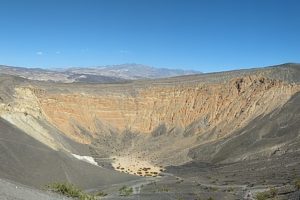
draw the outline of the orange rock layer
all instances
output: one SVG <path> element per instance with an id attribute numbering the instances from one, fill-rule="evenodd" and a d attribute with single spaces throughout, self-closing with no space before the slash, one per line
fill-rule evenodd
<path id="1" fill-rule="evenodd" d="M 96 137 L 101 134 L 104 130 L 112 129 L 118 132 L 126 130 L 130 130 L 134 132 L 149 133 L 161 124 L 165 124 L 168 128 L 177 127 L 187 128 L 190 124 L 197 122 L 199 124 L 194 131 L 196 135 L 213 128 L 217 128 L 219 132 L 218 138 L 228 134 L 233 130 L 244 125 L 252 119 L 260 115 L 268 113 L 277 107 L 283 104 L 297 91 L 299 91 L 299 87 L 287 84 L 280 81 L 270 80 L 262 77 L 252 76 L 234 79 L 224 84 L 210 84 L 196 83 L 192 85 L 172 86 L 154 86 L 138 90 L 136 95 L 126 95 L 120 92 L 116 92 L 109 95 L 75 94 L 59 94 L 44 92 L 35 92 L 42 110 L 48 121 L 52 123 L 59 129 L 70 137 L 76 140 L 87 144 L 89 140 L 82 132 L 83 129 L 90 133 L 92 137 Z"/>

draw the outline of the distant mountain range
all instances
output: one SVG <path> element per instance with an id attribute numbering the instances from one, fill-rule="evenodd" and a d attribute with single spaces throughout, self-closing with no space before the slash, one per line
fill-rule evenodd
<path id="1" fill-rule="evenodd" d="M 93 67 L 84 67 L 61 69 L 51 69 L 30 68 L 16 67 L 6 66 L 0 65 L 0 73 L 13 75 L 33 80 L 45 81 L 62 82 L 66 83 L 75 82 L 95 82 L 100 83 L 123 82 L 129 80 L 150 79 L 163 78 L 202 73 L 198 71 L 176 69 L 158 68 L 148 66 L 139 64 L 122 64 L 120 65 L 112 65 Z"/>

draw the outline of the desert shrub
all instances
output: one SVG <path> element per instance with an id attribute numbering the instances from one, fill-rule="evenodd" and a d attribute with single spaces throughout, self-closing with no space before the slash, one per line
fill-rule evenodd
<path id="1" fill-rule="evenodd" d="M 176 200 L 184 200 L 183 197 L 177 197 Z"/>
<path id="2" fill-rule="evenodd" d="M 107 194 L 103 192 L 98 192 L 94 195 L 97 196 L 103 197 L 108 195 Z"/>
<path id="3" fill-rule="evenodd" d="M 133 188 L 132 187 L 124 186 L 123 187 L 119 189 L 119 192 L 120 196 L 128 196 L 132 194 L 133 192 Z"/>
<path id="4" fill-rule="evenodd" d="M 273 198 L 277 196 L 278 192 L 278 190 L 276 188 L 272 187 L 271 189 L 270 187 L 269 194 L 271 198 Z"/>
<path id="5" fill-rule="evenodd" d="M 169 192 L 169 189 L 167 187 L 163 187 L 158 190 L 160 192 Z"/>
<path id="6" fill-rule="evenodd" d="M 47 185 L 47 189 L 51 191 L 68 197 L 77 198 L 80 200 L 95 200 L 95 197 L 84 192 L 72 184 L 68 183 L 54 183 Z"/>
<path id="7" fill-rule="evenodd" d="M 295 182 L 295 186 L 299 191 L 300 189 L 300 178 L 296 180 Z"/>
<path id="8" fill-rule="evenodd" d="M 267 191 L 257 193 L 256 195 L 256 199 L 259 200 L 265 200 L 269 198 L 273 198 L 277 196 L 278 191 L 277 189 L 273 187 L 274 188 L 271 188 Z"/>
<path id="9" fill-rule="evenodd" d="M 260 192 L 256 194 L 256 199 L 259 200 L 264 200 L 268 199 L 269 196 L 268 193 L 264 192 Z"/>

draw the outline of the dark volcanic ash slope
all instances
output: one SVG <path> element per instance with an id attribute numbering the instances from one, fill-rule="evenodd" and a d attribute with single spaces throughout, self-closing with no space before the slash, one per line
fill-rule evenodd
<path id="1" fill-rule="evenodd" d="M 0 199 L 3 200 L 71 200 L 71 198 L 67 198 L 67 197 L 52 193 L 43 191 L 33 188 L 14 182 L 7 180 L 0 179 Z"/>
<path id="2" fill-rule="evenodd" d="M 65 182 L 67 181 L 75 184 L 83 188 L 94 188 L 101 185 L 117 183 L 130 180 L 135 178 L 122 174 L 81 161 L 62 151 L 56 151 L 35 140 L 6 121 L 0 118 L 0 159 L 1 163 L 0 168 L 0 177 L 16 181 L 23 184 L 35 186 L 38 188 L 42 188 L 47 184 L 55 182 Z"/>
<path id="3" fill-rule="evenodd" d="M 238 159 L 242 158 L 246 158 L 250 160 L 262 156 L 268 157 L 286 154 L 297 151 L 300 145 L 300 137 L 299 139 L 300 131 L 300 93 L 296 93 L 287 103 L 268 114 L 259 116 L 244 127 L 231 135 L 217 142 L 210 143 L 197 147 L 190 151 L 190 156 L 194 158 L 211 157 L 208 159 L 214 163 L 224 161 L 229 162 L 234 162 Z"/>
<path id="4" fill-rule="evenodd" d="M 212 196 L 217 199 L 254 199 L 257 192 L 266 191 L 273 187 L 276 192 L 276 199 L 299 199 L 300 193 L 295 186 L 295 182 L 300 179 L 300 153 L 299 149 L 300 141 L 299 134 L 300 136 L 300 93 L 296 93 L 286 104 L 266 115 L 257 117 L 246 126 L 234 132 L 231 136 L 218 141 L 205 144 L 192 148 L 189 152 L 189 156 L 193 158 L 192 161 L 180 166 L 174 166 L 168 167 L 168 172 L 175 175 L 185 181 L 178 186 L 183 190 L 190 191 L 198 191 L 194 196 L 208 197 Z M 176 182 L 171 183 L 161 183 L 164 187 L 175 188 Z M 184 196 L 188 199 L 193 196 L 185 193 Z"/>

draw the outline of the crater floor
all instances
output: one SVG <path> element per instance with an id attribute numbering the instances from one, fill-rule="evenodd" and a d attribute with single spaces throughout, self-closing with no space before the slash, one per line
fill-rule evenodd
<path id="1" fill-rule="evenodd" d="M 123 172 L 130 174 L 141 176 L 149 176 L 156 177 L 160 175 L 160 173 L 164 171 L 163 167 L 161 166 L 156 166 L 147 161 L 130 156 L 124 156 L 122 157 L 114 157 L 112 158 L 113 162 L 112 165 L 115 170 Z"/>

